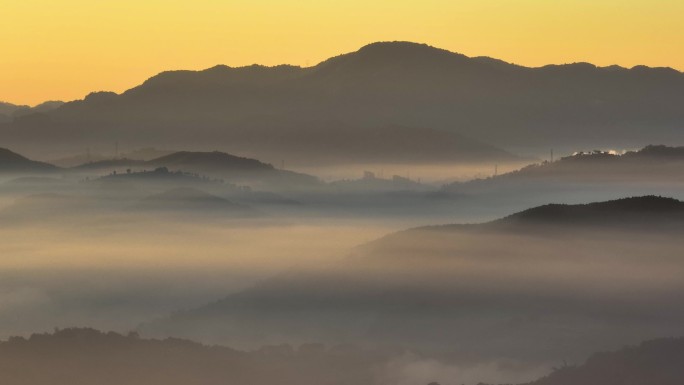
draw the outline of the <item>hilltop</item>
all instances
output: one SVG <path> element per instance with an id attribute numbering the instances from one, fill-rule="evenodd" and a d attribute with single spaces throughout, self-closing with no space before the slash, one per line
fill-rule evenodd
<path id="1" fill-rule="evenodd" d="M 294 189 L 319 185 L 320 181 L 314 176 L 276 168 L 271 165 L 252 158 L 241 157 L 218 151 L 204 152 L 179 151 L 160 157 L 149 160 L 113 159 L 87 163 L 71 168 L 71 171 L 79 173 L 91 173 L 95 172 L 112 174 L 117 172 L 119 180 L 132 180 L 132 176 L 142 181 L 151 179 L 146 177 L 166 176 L 189 177 L 181 173 L 192 173 L 204 177 L 224 180 L 231 183 L 237 183 L 260 187 L 283 189 Z M 166 170 L 167 173 L 152 173 L 152 170 Z M 126 172 L 133 175 L 126 176 Z"/>
<path id="2" fill-rule="evenodd" d="M 0 148 L 0 172 L 5 173 L 50 173 L 58 171 L 59 168 L 50 164 L 31 160 L 7 149 Z"/>
<path id="3" fill-rule="evenodd" d="M 642 227 L 659 221 L 665 225 L 684 224 L 684 202 L 671 198 L 655 196 L 625 198 L 611 201 L 585 204 L 550 204 L 526 210 L 509 216 L 490 224 L 512 224 L 533 223 L 594 226 L 603 225 L 626 225 L 631 222 Z"/>

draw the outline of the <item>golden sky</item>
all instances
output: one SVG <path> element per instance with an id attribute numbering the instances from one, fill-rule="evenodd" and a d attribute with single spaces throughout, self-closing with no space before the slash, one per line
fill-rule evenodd
<path id="1" fill-rule="evenodd" d="M 331 56 L 355 50 L 373 41 L 404 40 L 426 43 L 471 56 L 486 55 L 529 66 L 580 61 L 588 61 L 600 65 L 618 64 L 629 67 L 638 64 L 673 67 L 684 71 L 684 0 L 678 0 L 386 0 L 289 0 L 0 0 L 0 100 L 21 104 L 34 104 L 47 100 L 70 100 L 83 98 L 89 91 L 102 90 L 122 91 L 136 85 L 160 71 L 172 69 L 203 69 L 219 64 L 238 66 L 256 63 L 268 65 L 280 64 L 313 65 Z"/>

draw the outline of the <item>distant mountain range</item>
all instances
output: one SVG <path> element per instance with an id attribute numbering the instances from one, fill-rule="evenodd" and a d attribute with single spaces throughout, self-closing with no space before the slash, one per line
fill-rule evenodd
<path id="1" fill-rule="evenodd" d="M 119 140 L 138 145 L 167 145 L 177 147 L 190 141 L 199 148 L 213 147 L 274 162 L 281 159 L 300 163 L 333 162 L 449 162 L 482 161 L 501 162 L 515 157 L 484 142 L 505 148 L 547 148 L 551 146 L 579 147 L 615 145 L 623 147 L 684 140 L 684 74 L 669 68 L 599 66 L 583 63 L 528 68 L 489 58 L 466 56 L 421 44 L 402 42 L 375 43 L 307 68 L 288 66 L 265 67 L 256 65 L 238 68 L 218 66 L 202 71 L 166 71 L 123 93 L 99 92 L 45 113 L 22 116 L 0 128 L 0 138 L 6 143 L 41 145 L 60 143 L 99 146 Z"/>
<path id="2" fill-rule="evenodd" d="M 578 357 L 632 338 L 644 338 L 657 331 L 669 335 L 684 333 L 680 321 L 684 321 L 678 298 L 681 261 L 668 257 L 682 246 L 680 234 L 684 225 L 684 203 L 673 199 L 647 196 L 583 205 L 551 205 L 538 207 L 489 223 L 423 227 L 392 234 L 357 248 L 350 257 L 327 265 L 295 269 L 212 303 L 141 326 L 141 331 L 156 336 L 181 336 L 202 341 L 223 342 L 242 347 L 285 342 L 319 341 L 331 343 L 356 343 L 374 346 L 409 346 L 426 351 L 450 352 L 497 357 Z M 665 282 L 655 277 L 659 274 L 674 275 Z M 634 287 L 628 295 L 615 287 Z"/>
<path id="3" fill-rule="evenodd" d="M 55 109 L 64 104 L 62 101 L 48 101 L 32 107 L 24 105 L 16 105 L 4 102 L 0 102 L 0 123 L 7 123 L 12 121 L 17 118 L 27 115 L 39 113 L 45 113 Z"/>

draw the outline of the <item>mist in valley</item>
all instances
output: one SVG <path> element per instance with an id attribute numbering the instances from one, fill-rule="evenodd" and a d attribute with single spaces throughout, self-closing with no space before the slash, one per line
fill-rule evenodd
<path id="1" fill-rule="evenodd" d="M 292 65 L 228 67 L 160 72 L 122 92 L 95 91 L 78 100 L 46 102 L 33 106 L 0 102 L 0 383 L 14 385 L 168 385 L 195 384 L 399 385 L 500 384 L 557 385 L 678 385 L 684 377 L 684 237 L 684 134 L 684 73 L 671 68 L 606 66 L 581 63 L 528 67 L 488 57 L 467 56 L 421 43 L 376 42 L 306 67 Z"/>
<path id="2" fill-rule="evenodd" d="M 521 383 L 542 377 L 561 362 L 579 364 L 595 351 L 611 350 L 653 338 L 682 335 L 681 296 L 684 268 L 677 253 L 683 245 L 678 235 L 684 225 L 683 204 L 675 199 L 652 196 L 658 191 L 679 199 L 684 191 L 676 174 L 681 156 L 661 158 L 645 172 L 618 173 L 625 155 L 615 155 L 610 171 L 599 171 L 594 163 L 571 157 L 464 181 L 447 181 L 460 167 L 433 168 L 433 177 L 389 176 L 367 170 L 357 177 L 328 180 L 214 152 L 169 154 L 150 160 L 119 159 L 48 170 L 43 166 L 4 173 L 1 185 L 0 229 L 2 258 L 0 265 L 0 336 L 4 339 L 73 327 L 87 327 L 124 334 L 134 331 L 143 338 L 179 338 L 237 349 L 263 368 L 259 351 L 275 348 L 278 363 L 311 359 L 297 351 L 318 343 L 317 355 L 336 357 L 342 346 L 362 350 L 344 353 L 356 358 L 349 372 L 364 376 L 364 382 L 384 385 L 459 381 L 463 383 Z M 644 197 L 585 206 L 547 206 L 548 202 L 584 203 L 613 200 L 627 195 Z M 335 375 L 316 357 L 314 368 L 346 384 L 347 377 Z M 82 333 L 100 344 L 96 334 L 76 330 L 63 344 Z M 111 360 L 103 351 L 98 359 Z"/>

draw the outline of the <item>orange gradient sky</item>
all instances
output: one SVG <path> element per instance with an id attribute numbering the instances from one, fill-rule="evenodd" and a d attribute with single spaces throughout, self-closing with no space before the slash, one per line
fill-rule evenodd
<path id="1" fill-rule="evenodd" d="M 337 1 L 325 0 L 195 0 L 191 1 L 163 0 L 0 0 L 0 100 L 20 104 L 34 104 L 47 100 L 70 100 L 83 98 L 89 92 L 99 90 L 123 91 L 136 85 L 160 71 L 172 69 L 203 69 L 219 64 L 238 66 L 256 63 L 270 65 L 285 63 L 306 66 L 315 64 L 331 56 L 355 50 L 372 41 L 405 40 L 426 43 L 471 56 L 486 55 L 529 66 L 580 61 L 587 61 L 600 65 L 618 64 L 629 67 L 638 64 L 673 67 L 684 71 L 684 0 L 496 0 L 386 0 L 380 1 L 358 0 Z"/>

